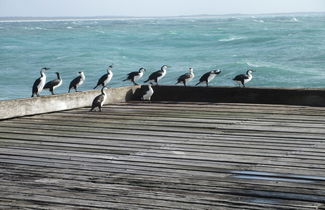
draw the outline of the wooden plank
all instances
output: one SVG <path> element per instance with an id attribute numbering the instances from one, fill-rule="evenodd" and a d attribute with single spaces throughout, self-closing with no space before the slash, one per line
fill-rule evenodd
<path id="1" fill-rule="evenodd" d="M 207 209 L 211 208 L 226 209 L 309 209 L 322 208 L 325 199 L 324 195 L 325 189 L 325 147 L 324 136 L 325 108 L 299 106 L 235 104 L 189 103 L 136 103 L 113 104 L 106 106 L 103 112 L 89 113 L 87 108 L 0 121 L 0 179 L 4 183 L 0 190 L 0 207 L 12 207 L 41 208 L 45 205 L 50 209 L 59 208 L 66 205 L 72 208 L 103 208 L 124 209 L 128 208 L 175 209 Z"/>

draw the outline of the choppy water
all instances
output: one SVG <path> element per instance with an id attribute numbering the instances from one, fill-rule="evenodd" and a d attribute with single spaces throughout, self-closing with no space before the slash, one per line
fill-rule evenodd
<path id="1" fill-rule="evenodd" d="M 141 67 L 145 67 L 148 71 L 141 81 L 145 80 L 150 73 L 159 69 L 161 65 L 166 64 L 171 66 L 165 78 L 161 80 L 161 84 L 174 84 L 178 75 L 187 72 L 188 67 L 193 67 L 196 76 L 190 85 L 194 85 L 202 74 L 210 70 L 218 68 L 222 70 L 222 74 L 213 81 L 210 85 L 219 86 L 235 86 L 230 78 L 239 73 L 243 73 L 249 68 L 255 69 L 254 79 L 247 85 L 252 86 L 291 87 L 325 88 L 325 14 L 313 14 L 309 15 L 215 17 L 165 18 L 131 19 L 88 20 L 48 21 L 0 21 L 0 99 L 30 97 L 32 84 L 39 75 L 40 68 L 45 66 L 52 68 L 47 74 L 48 80 L 54 79 L 56 70 L 61 73 L 65 83 L 55 91 L 59 93 L 67 92 L 69 82 L 76 76 L 78 71 L 84 71 L 86 75 L 86 81 L 79 90 L 91 89 L 95 84 L 100 76 L 105 73 L 108 65 L 114 63 L 114 76 L 111 82 L 112 87 L 128 85 L 128 82 L 122 82 L 128 72 L 137 70 Z M 41 95 L 50 94 L 44 90 Z"/>

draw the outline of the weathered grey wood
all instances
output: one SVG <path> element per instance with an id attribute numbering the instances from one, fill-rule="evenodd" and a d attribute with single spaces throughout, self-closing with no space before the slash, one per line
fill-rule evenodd
<path id="1" fill-rule="evenodd" d="M 167 102 L 157 103 L 146 103 L 133 102 L 106 105 L 102 113 L 97 112 L 89 113 L 87 108 L 77 109 L 0 121 L 0 180 L 3 184 L 0 188 L 0 207 L 34 209 L 46 207 L 48 209 L 72 209 L 76 208 L 103 209 L 111 208 L 116 209 L 311 209 L 322 208 L 325 201 L 325 108 L 298 106 L 246 104 L 178 103 Z"/>

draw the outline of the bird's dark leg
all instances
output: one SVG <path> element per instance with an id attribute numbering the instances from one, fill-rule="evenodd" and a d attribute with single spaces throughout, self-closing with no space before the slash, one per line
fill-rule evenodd
<path id="1" fill-rule="evenodd" d="M 100 105 L 97 107 L 99 108 L 99 112 L 102 112 L 102 106 Z"/>
<path id="2" fill-rule="evenodd" d="M 134 80 L 133 78 L 132 81 L 134 85 L 138 85 Z"/>
<path id="3" fill-rule="evenodd" d="M 158 85 L 158 80 L 156 78 L 155 80 L 157 87 L 159 84 Z"/>
<path id="4" fill-rule="evenodd" d="M 183 82 L 185 87 L 186 87 L 186 81 Z"/>
<path id="5" fill-rule="evenodd" d="M 244 81 L 242 80 L 241 82 L 243 86 L 244 88 L 245 86 Z"/>
<path id="6" fill-rule="evenodd" d="M 54 92 L 53 88 L 51 89 L 50 90 L 51 94 L 54 95 L 55 95 Z"/>
<path id="7" fill-rule="evenodd" d="M 210 86 L 208 85 L 208 81 L 206 81 L 206 87 Z"/>

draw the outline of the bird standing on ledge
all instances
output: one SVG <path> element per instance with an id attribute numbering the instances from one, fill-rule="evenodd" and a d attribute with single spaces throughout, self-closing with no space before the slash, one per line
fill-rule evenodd
<path id="1" fill-rule="evenodd" d="M 44 87 L 44 89 L 49 89 L 49 91 L 53 94 L 51 95 L 55 95 L 54 93 L 54 89 L 55 89 L 60 86 L 61 86 L 63 81 L 62 80 L 60 76 L 60 73 L 58 72 L 56 72 L 57 76 L 57 79 L 55 79 L 46 83 Z"/>
<path id="2" fill-rule="evenodd" d="M 110 65 L 107 70 L 107 73 L 102 76 L 98 81 L 96 86 L 92 89 L 96 89 L 99 85 L 102 85 L 102 87 L 106 86 L 111 80 L 113 76 L 112 70 L 113 66 L 114 65 Z"/>
<path id="3" fill-rule="evenodd" d="M 196 85 L 196 86 L 203 82 L 205 82 L 207 87 L 208 87 L 208 83 L 214 79 L 216 75 L 220 74 L 221 72 L 221 70 L 217 69 L 219 70 L 213 70 L 206 73 L 202 75 L 200 79 L 199 78 L 199 82 Z"/>
<path id="4" fill-rule="evenodd" d="M 79 92 L 77 91 L 77 87 L 83 84 L 85 80 L 85 76 L 83 72 L 78 72 L 79 74 L 79 76 L 75 78 L 71 81 L 69 87 L 69 91 L 68 91 L 70 94 L 70 91 L 72 88 L 75 89 L 75 92 Z"/>
<path id="5" fill-rule="evenodd" d="M 41 75 L 42 76 L 35 80 L 35 81 L 32 88 L 32 96 L 30 97 L 34 97 L 34 95 L 40 96 L 39 95 L 39 94 L 43 89 L 46 82 L 46 78 L 45 71 L 49 70 L 51 68 L 47 68 L 45 67 L 43 68 L 42 68 L 40 72 Z"/>
<path id="6" fill-rule="evenodd" d="M 179 76 L 175 85 L 182 82 L 186 88 L 186 83 L 190 82 L 194 77 L 193 68 L 189 68 L 189 72 L 180 76 L 180 78 Z"/>
<path id="7" fill-rule="evenodd" d="M 103 88 L 102 86 L 101 93 L 101 94 L 95 97 L 92 103 L 92 107 L 91 107 L 90 111 L 93 111 L 97 106 L 98 108 L 101 113 L 102 109 L 102 108 L 107 97 L 106 92 L 105 94 L 105 89 L 107 89 L 107 88 L 105 85 Z"/>
<path id="8" fill-rule="evenodd" d="M 167 68 L 170 66 L 164 65 L 163 65 L 160 70 L 153 72 L 146 81 L 144 81 L 145 83 L 149 81 L 151 85 L 152 84 L 153 84 L 154 81 L 158 86 L 158 81 L 163 78 L 166 74 Z"/>
<path id="9" fill-rule="evenodd" d="M 251 69 L 247 70 L 246 74 L 242 74 L 238 75 L 232 79 L 236 82 L 240 84 L 238 85 L 242 84 L 243 87 L 245 87 L 245 84 L 250 81 L 251 81 L 253 77 L 252 72 L 256 72 L 254 70 Z"/>
<path id="10" fill-rule="evenodd" d="M 146 70 L 146 68 L 145 70 L 142 66 L 138 71 L 132 72 L 128 74 L 127 78 L 122 81 L 124 81 L 131 80 L 129 81 L 133 82 L 134 85 L 139 85 L 135 82 L 137 81 L 141 78 Z"/>

